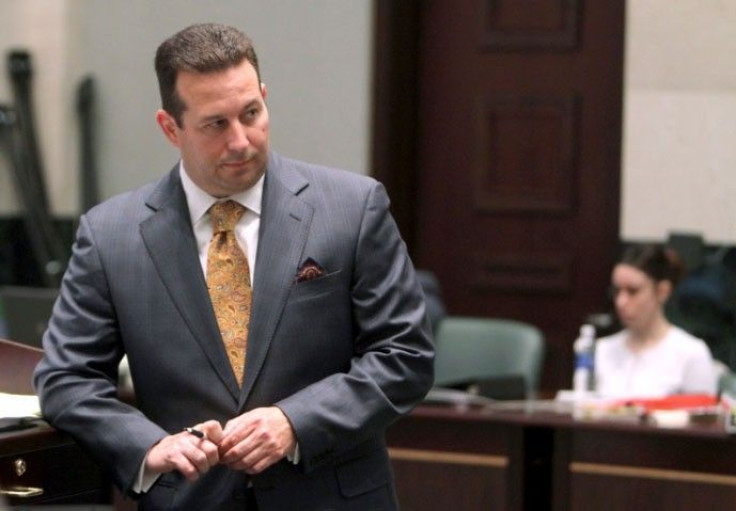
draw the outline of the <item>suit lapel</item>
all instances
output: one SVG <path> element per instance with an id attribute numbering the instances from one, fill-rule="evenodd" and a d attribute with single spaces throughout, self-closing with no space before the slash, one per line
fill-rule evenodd
<path id="1" fill-rule="evenodd" d="M 306 180 L 298 174 L 286 172 L 277 156 L 272 156 L 265 178 L 257 260 L 254 275 L 253 298 L 246 365 L 246 371 L 240 403 L 243 406 L 261 370 L 288 297 L 306 242 L 313 213 L 312 207 L 297 197 L 297 193 L 307 186 Z"/>
<path id="2" fill-rule="evenodd" d="M 219 331 L 207 290 L 206 283 L 198 257 L 196 242 L 193 233 L 185 195 L 180 182 L 177 165 L 167 178 L 162 180 L 149 198 L 147 205 L 154 210 L 154 214 L 140 225 L 141 235 L 160 277 L 167 289 L 172 300 L 179 311 L 187 326 L 223 382 L 236 400 L 240 392 L 226 354 L 222 346 Z"/>

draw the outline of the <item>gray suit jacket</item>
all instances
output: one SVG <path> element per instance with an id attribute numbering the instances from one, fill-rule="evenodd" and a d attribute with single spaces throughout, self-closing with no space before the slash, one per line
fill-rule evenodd
<path id="1" fill-rule="evenodd" d="M 164 436 L 201 421 L 215 418 L 223 422 L 249 409 L 277 404 L 290 419 L 300 446 L 302 461 L 296 466 L 284 460 L 249 481 L 245 474 L 219 466 L 192 484 L 176 473 L 165 474 L 142 499 L 142 509 L 242 509 L 243 490 L 252 483 L 261 510 L 309 509 L 392 509 L 396 506 L 383 430 L 418 402 L 433 383 L 433 352 L 423 298 L 405 247 L 388 210 L 389 202 L 382 186 L 370 178 L 286 159 L 272 153 L 266 173 L 244 385 L 239 389 L 224 351 L 199 259 L 177 167 L 158 182 L 106 201 L 82 216 L 71 260 L 44 341 L 45 356 L 33 376 L 45 416 L 53 425 L 73 435 L 112 472 L 118 485 L 129 490 L 147 449 Z M 116 396 L 117 365 L 126 353 L 135 387 L 136 408 L 120 402 Z M 310 257 L 326 271 L 316 280 L 295 283 L 298 268 Z"/>

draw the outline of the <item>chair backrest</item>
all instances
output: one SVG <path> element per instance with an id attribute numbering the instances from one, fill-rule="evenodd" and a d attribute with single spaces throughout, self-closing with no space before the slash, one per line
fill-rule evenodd
<path id="1" fill-rule="evenodd" d="M 513 320 L 490 318 L 446 316 L 440 324 L 436 337 L 435 382 L 437 386 L 448 386 L 461 382 L 498 377 L 523 376 L 526 384 L 527 395 L 535 393 L 538 388 L 545 348 L 543 333 L 533 325 Z"/>
<path id="2" fill-rule="evenodd" d="M 732 398 L 736 398 L 736 373 L 728 369 L 719 376 L 718 383 L 718 390 L 719 394 L 723 393 L 727 393 Z"/>
<path id="3" fill-rule="evenodd" d="M 59 289 L 53 288 L 2 286 L 0 290 L 0 301 L 2 301 L 5 316 L 6 330 L 5 334 L 9 340 L 36 347 L 42 347 L 42 337 L 48 323 L 54 303 L 59 293 Z"/>
<path id="4" fill-rule="evenodd" d="M 670 232 L 668 236 L 667 246 L 675 250 L 689 271 L 692 271 L 701 267 L 705 262 L 706 250 L 705 241 L 700 233 L 676 232 Z"/>
<path id="5" fill-rule="evenodd" d="M 427 270 L 422 270 L 416 269 L 417 278 L 425 295 L 425 300 L 427 309 L 427 313 L 431 321 L 433 332 L 437 332 L 440 322 L 447 314 L 447 312 L 442 297 L 440 283 L 434 274 Z"/>

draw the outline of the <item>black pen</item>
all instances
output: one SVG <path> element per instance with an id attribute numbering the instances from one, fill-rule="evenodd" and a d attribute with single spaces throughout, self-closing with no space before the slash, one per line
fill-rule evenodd
<path id="1" fill-rule="evenodd" d="M 204 432 L 192 427 L 187 427 L 182 431 L 185 431 L 199 438 L 199 439 L 203 439 L 206 440 L 208 436 Z"/>

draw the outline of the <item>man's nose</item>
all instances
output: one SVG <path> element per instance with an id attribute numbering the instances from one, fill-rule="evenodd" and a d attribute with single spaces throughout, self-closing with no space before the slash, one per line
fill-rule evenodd
<path id="1" fill-rule="evenodd" d="M 238 122 L 231 124 L 228 143 L 228 149 L 232 151 L 237 151 L 246 148 L 250 143 L 248 138 L 247 127 Z"/>

